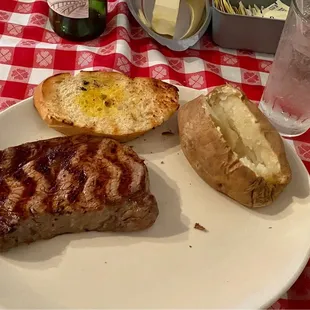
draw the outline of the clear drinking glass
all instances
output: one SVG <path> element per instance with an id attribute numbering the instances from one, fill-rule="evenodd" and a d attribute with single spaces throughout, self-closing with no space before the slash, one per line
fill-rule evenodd
<path id="1" fill-rule="evenodd" d="M 310 127 L 310 0 L 292 0 L 289 13 L 285 24 L 268 80 L 259 106 L 261 110 L 269 119 L 279 133 L 285 136 L 297 136 L 307 131 Z"/>

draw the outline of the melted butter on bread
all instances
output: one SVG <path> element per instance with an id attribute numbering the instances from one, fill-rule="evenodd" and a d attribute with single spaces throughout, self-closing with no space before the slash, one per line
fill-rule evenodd
<path id="1" fill-rule="evenodd" d="M 178 89 L 174 86 L 155 79 L 138 77 L 132 78 L 120 73 L 114 72 L 92 71 L 83 71 L 74 76 L 69 73 L 64 73 L 53 76 L 45 80 L 36 88 L 34 102 L 41 117 L 51 127 L 64 134 L 70 135 L 83 133 L 107 136 L 122 142 L 132 140 L 168 120 L 178 108 Z"/>
<path id="2" fill-rule="evenodd" d="M 100 78 L 95 79 L 83 79 L 82 84 L 80 91 L 77 95 L 76 101 L 79 106 L 84 114 L 91 117 L 103 117 L 121 112 L 121 108 L 119 104 L 123 99 L 124 95 L 124 90 L 122 86 L 112 83 L 108 79 Z"/>

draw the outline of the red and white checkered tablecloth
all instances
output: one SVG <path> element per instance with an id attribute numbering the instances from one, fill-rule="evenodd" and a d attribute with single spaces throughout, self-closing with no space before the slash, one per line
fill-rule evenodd
<path id="1" fill-rule="evenodd" d="M 53 33 L 48 21 L 48 8 L 46 0 L 0 0 L 0 111 L 28 97 L 32 96 L 34 87 L 44 79 L 56 73 L 67 71 L 74 72 L 87 68 L 95 69 L 118 70 L 130 76 L 143 76 L 166 80 L 172 83 L 198 89 L 208 89 L 227 82 L 240 87 L 252 101 L 259 101 L 272 63 L 272 56 L 242 51 L 223 49 L 213 44 L 209 36 L 205 35 L 193 48 L 183 52 L 174 52 L 158 44 L 147 35 L 130 14 L 124 0 L 108 1 L 108 18 L 107 27 L 104 35 L 99 38 L 81 45 L 63 40 Z M 277 302 L 270 308 L 274 309 L 310 309 L 310 261 L 300 277 L 290 290 Z M 289 142 L 295 145 L 296 150 L 310 173 L 310 130 L 305 134 Z"/>

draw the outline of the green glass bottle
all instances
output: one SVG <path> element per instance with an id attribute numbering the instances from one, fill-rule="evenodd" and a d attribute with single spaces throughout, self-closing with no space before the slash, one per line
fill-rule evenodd
<path id="1" fill-rule="evenodd" d="M 86 41 L 94 39 L 101 35 L 104 31 L 106 26 L 107 0 L 47 0 L 50 8 L 49 17 L 53 30 L 61 37 L 71 41 Z"/>

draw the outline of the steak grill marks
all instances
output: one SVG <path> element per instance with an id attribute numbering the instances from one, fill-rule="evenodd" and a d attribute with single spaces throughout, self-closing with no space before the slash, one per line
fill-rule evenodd
<path id="1" fill-rule="evenodd" d="M 9 174 L 10 173 L 13 173 L 18 169 L 28 162 L 31 157 L 31 148 L 23 145 L 19 146 L 17 146 L 14 150 L 14 154 L 12 157 L 11 161 L 11 165 L 8 169 Z"/>
<path id="2" fill-rule="evenodd" d="M 4 203 L 6 200 L 11 191 L 10 188 L 4 179 L 1 179 L 1 175 L 0 177 L 0 209 L 4 204 Z"/>
<path id="3" fill-rule="evenodd" d="M 106 154 L 106 158 L 113 164 L 120 168 L 121 172 L 120 181 L 119 180 L 118 192 L 120 196 L 126 196 L 129 194 L 130 190 L 130 185 L 132 181 L 132 172 L 129 166 L 130 165 L 127 165 L 118 158 L 118 149 L 117 144 L 112 141 L 110 143 L 111 149 L 110 147 L 110 152 Z"/>
<path id="4" fill-rule="evenodd" d="M 110 176 L 107 170 L 106 165 L 101 162 L 98 153 L 99 148 L 104 148 L 103 157 L 108 161 L 108 165 L 115 166 L 119 168 L 121 172 L 117 190 L 119 195 L 123 198 L 129 197 L 127 195 L 135 194 L 134 190 L 139 191 L 145 187 L 145 177 L 144 175 L 138 187 L 132 191 L 130 186 L 133 179 L 132 175 L 133 171 L 131 166 L 126 161 L 126 156 L 141 165 L 143 161 L 130 150 L 126 151 L 126 147 L 122 147 L 116 142 L 112 140 L 86 136 L 76 136 L 70 137 L 58 138 L 30 143 L 25 144 L 14 148 L 14 151 L 6 149 L 0 152 L 0 223 L 2 220 L 2 214 L 9 214 L 11 210 L 4 210 L 5 202 L 12 190 L 7 184 L 5 179 L 6 175 L 10 175 L 23 185 L 23 190 L 22 194 L 16 203 L 13 210 L 15 214 L 22 218 L 30 216 L 29 210 L 31 210 L 30 201 L 33 196 L 38 194 L 38 183 L 44 182 L 48 184 L 47 192 L 39 193 L 41 198 L 40 203 L 44 207 L 46 212 L 55 213 L 62 210 L 61 205 L 73 205 L 86 198 L 82 193 L 89 177 L 86 172 L 86 166 L 96 170 L 98 176 L 95 181 L 94 194 L 95 198 L 105 201 L 108 197 L 107 186 Z M 57 192 L 61 190 L 64 185 L 65 180 L 59 178 L 59 174 L 64 171 L 68 174 L 72 183 L 66 196 L 66 201 L 58 197 Z M 33 172 L 39 174 L 40 178 L 36 180 L 23 171 L 24 164 L 28 164 L 33 160 Z M 5 169 L 2 162 L 9 159 L 10 163 Z M 77 162 L 72 166 L 72 160 L 76 156 L 80 157 Z M 80 149 L 85 143 L 87 147 L 82 152 Z"/>
<path id="5" fill-rule="evenodd" d="M 36 181 L 34 180 L 30 177 L 20 168 L 13 175 L 13 177 L 23 185 L 23 191 L 21 196 L 17 202 L 16 203 L 13 211 L 18 214 L 23 218 L 25 218 L 29 215 L 28 212 L 29 212 L 25 206 L 34 194 L 35 194 L 37 185 Z"/>
<path id="6" fill-rule="evenodd" d="M 58 187 L 57 180 L 57 175 L 59 174 L 60 170 L 64 168 L 65 162 L 67 165 L 74 151 L 64 150 L 59 146 L 55 146 L 54 148 L 47 150 L 46 154 L 35 161 L 34 169 L 43 176 L 49 185 L 46 195 L 43 199 L 42 204 L 45 205 L 45 210 L 50 213 L 54 213 L 53 206 L 53 196 L 56 192 Z M 72 146 L 69 143 L 68 147 Z"/>
<path id="7" fill-rule="evenodd" d="M 69 193 L 67 196 L 67 199 L 70 204 L 71 204 L 77 200 L 80 194 L 83 190 L 85 184 L 87 180 L 87 177 L 84 171 L 82 170 L 83 171 L 76 170 L 71 168 L 70 171 L 74 176 L 72 180 L 77 181 L 77 187 L 73 188 Z"/>

